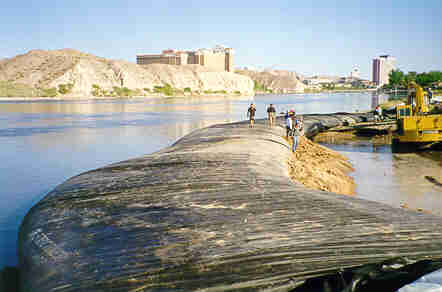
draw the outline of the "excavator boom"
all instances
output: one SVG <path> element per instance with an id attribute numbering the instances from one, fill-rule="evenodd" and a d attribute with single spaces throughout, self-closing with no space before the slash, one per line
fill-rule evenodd
<path id="1" fill-rule="evenodd" d="M 417 114 L 422 113 L 427 113 L 429 110 L 428 103 L 427 94 L 422 87 L 418 85 L 413 81 L 411 81 L 408 86 L 410 88 L 414 88 L 416 91 L 416 106 L 415 111 Z M 412 104 L 412 103 L 413 102 L 409 103 Z"/>

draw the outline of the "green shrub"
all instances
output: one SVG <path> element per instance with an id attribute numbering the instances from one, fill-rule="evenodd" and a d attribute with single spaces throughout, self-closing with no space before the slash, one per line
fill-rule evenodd
<path id="1" fill-rule="evenodd" d="M 74 85 L 75 84 L 69 83 L 67 84 L 59 84 L 58 87 L 58 91 L 59 93 L 64 95 L 67 94 L 71 93 L 72 89 Z"/>
<path id="2" fill-rule="evenodd" d="M 41 94 L 40 90 L 34 88 L 27 85 L 18 83 L 14 83 L 10 81 L 0 81 L 0 96 L 3 97 L 28 97 L 41 96 Z"/>
<path id="3" fill-rule="evenodd" d="M 174 95 L 176 90 L 175 89 L 171 87 L 171 85 L 166 83 L 165 86 L 154 86 L 154 91 L 155 93 L 159 93 L 163 94 L 167 96 L 172 96 Z"/>
<path id="4" fill-rule="evenodd" d="M 53 87 L 54 88 L 43 88 L 42 91 L 42 97 L 53 97 L 57 96 L 57 89 Z"/>
<path id="5" fill-rule="evenodd" d="M 137 92 L 126 87 L 118 87 L 114 86 L 113 89 L 114 96 L 115 95 L 119 97 L 130 97 L 136 95 Z"/>
<path id="6" fill-rule="evenodd" d="M 191 93 L 191 88 L 187 87 L 185 89 L 184 87 L 184 92 L 187 93 Z"/>
<path id="7" fill-rule="evenodd" d="M 122 96 L 123 94 L 123 89 L 120 87 L 114 86 L 113 88 L 113 92 L 115 96 Z"/>
<path id="8" fill-rule="evenodd" d="M 103 96 L 103 91 L 99 85 L 95 84 L 94 85 L 93 83 L 92 88 L 91 94 L 94 96 Z"/>
<path id="9" fill-rule="evenodd" d="M 241 93 L 240 91 L 235 91 L 234 93 L 238 95 L 242 94 Z"/>
<path id="10" fill-rule="evenodd" d="M 164 87 L 164 94 L 168 96 L 173 96 L 174 94 L 174 90 L 171 86 L 171 85 L 166 83 L 166 85 Z"/>
<path id="11" fill-rule="evenodd" d="M 262 84 L 255 80 L 253 81 L 254 83 L 254 91 L 267 91 L 267 88 Z"/>

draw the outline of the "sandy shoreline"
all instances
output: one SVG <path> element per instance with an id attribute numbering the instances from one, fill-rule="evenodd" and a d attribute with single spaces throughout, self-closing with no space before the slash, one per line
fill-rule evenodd
<path id="1" fill-rule="evenodd" d="M 121 97 L 115 97 L 109 96 L 105 97 L 99 96 L 94 96 L 80 97 L 76 96 L 64 97 L 0 97 L 0 101 L 73 101 L 96 100 L 110 100 L 127 99 L 131 99 L 138 98 L 136 99 L 145 98 L 162 98 L 166 96 L 153 95 L 151 96 L 143 96 Z"/>

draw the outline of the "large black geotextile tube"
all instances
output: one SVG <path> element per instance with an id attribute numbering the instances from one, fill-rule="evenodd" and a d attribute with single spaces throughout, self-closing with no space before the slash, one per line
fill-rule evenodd
<path id="1" fill-rule="evenodd" d="M 289 146 L 284 139 L 285 131 L 281 124 L 273 128 L 268 127 L 265 120 L 259 120 L 254 128 L 249 128 L 247 122 L 219 125 L 198 130 L 182 138 L 173 145 L 161 151 L 135 159 L 114 164 L 73 177 L 55 189 L 29 211 L 22 224 L 19 236 L 19 259 L 23 274 L 23 291 L 194 291 L 205 287 L 205 291 L 223 291 L 288 290 L 302 284 L 305 280 L 363 264 L 376 263 L 395 257 L 404 257 L 414 260 L 442 258 L 442 221 L 440 217 L 410 211 L 352 197 L 308 189 L 289 178 L 287 161 L 291 154 Z M 305 116 L 307 135 L 340 124 L 349 119 L 356 121 L 365 120 L 365 115 L 338 114 Z"/>

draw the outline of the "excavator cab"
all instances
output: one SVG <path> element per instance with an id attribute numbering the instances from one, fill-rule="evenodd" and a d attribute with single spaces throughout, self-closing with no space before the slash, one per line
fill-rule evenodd
<path id="1" fill-rule="evenodd" d="M 397 109 L 397 119 L 402 119 L 400 118 L 408 117 L 412 115 L 412 106 L 408 105 L 403 105 L 405 106 L 398 106 Z"/>
<path id="2" fill-rule="evenodd" d="M 398 135 L 403 135 L 404 133 L 405 123 L 405 119 L 412 116 L 413 111 L 412 106 L 413 105 L 403 105 L 401 106 L 397 106 L 396 111 L 397 131 Z"/>
<path id="3" fill-rule="evenodd" d="M 409 83 L 409 93 L 407 103 L 406 105 L 401 105 L 396 107 L 397 132 L 393 139 L 393 144 L 402 143 L 414 144 L 419 146 L 433 144 L 438 144 L 442 142 L 442 115 L 438 114 L 434 115 L 429 114 L 429 101 L 426 93 L 422 87 L 413 82 Z"/>

